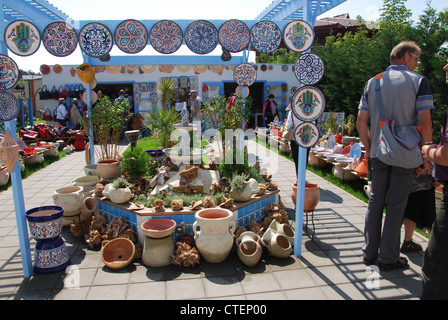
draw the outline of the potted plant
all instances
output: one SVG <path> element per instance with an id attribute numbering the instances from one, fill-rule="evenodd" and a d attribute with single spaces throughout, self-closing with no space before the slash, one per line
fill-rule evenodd
<path id="1" fill-rule="evenodd" d="M 134 147 L 133 149 L 129 148 L 123 153 L 123 157 L 120 162 L 121 166 L 122 173 L 127 177 L 128 177 L 132 180 L 136 180 L 139 178 L 146 176 L 149 170 L 149 163 L 151 159 L 150 155 L 141 148 L 139 147 Z"/>
<path id="2" fill-rule="evenodd" d="M 252 189 L 249 184 L 247 180 L 248 179 L 248 175 L 244 174 L 238 175 L 234 175 L 230 181 L 230 188 L 231 186 L 230 195 L 235 201 L 243 202 L 248 201 L 251 199 L 252 193 Z"/>
<path id="3" fill-rule="evenodd" d="M 113 179 L 120 176 L 119 159 L 118 147 L 120 138 L 120 134 L 123 126 L 131 116 L 129 112 L 129 102 L 125 99 L 113 102 L 108 96 L 104 96 L 99 98 L 96 105 L 92 110 L 92 121 L 94 136 L 96 141 L 99 145 L 99 149 L 95 149 L 98 158 L 97 169 L 97 173 L 99 177 L 108 180 Z"/>
<path id="4" fill-rule="evenodd" d="M 166 108 L 160 107 L 162 108 L 157 108 L 153 111 L 149 112 L 146 124 L 151 130 L 160 143 L 162 149 L 169 148 L 172 144 L 170 140 L 171 133 L 175 130 L 174 123 L 180 122 L 180 116 L 174 107 Z"/>
<path id="5" fill-rule="evenodd" d="M 128 182 L 125 178 L 120 177 L 116 179 L 115 179 L 109 192 L 109 197 L 112 202 L 118 204 L 122 204 L 128 202 L 131 198 L 131 192 L 128 186 Z"/>

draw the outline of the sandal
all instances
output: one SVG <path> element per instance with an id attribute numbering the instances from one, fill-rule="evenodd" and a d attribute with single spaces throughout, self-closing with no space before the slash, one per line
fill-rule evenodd
<path id="1" fill-rule="evenodd" d="M 417 244 L 411 240 L 412 241 L 404 241 L 402 246 L 400 250 L 401 253 L 418 252 L 423 251 L 423 249 L 421 245 Z"/>
<path id="2" fill-rule="evenodd" d="M 402 269 L 407 269 L 409 266 L 407 259 L 403 258 L 404 257 L 399 257 L 397 261 L 394 263 L 389 264 L 379 263 L 379 265 L 378 265 L 381 271 L 390 271 Z"/>

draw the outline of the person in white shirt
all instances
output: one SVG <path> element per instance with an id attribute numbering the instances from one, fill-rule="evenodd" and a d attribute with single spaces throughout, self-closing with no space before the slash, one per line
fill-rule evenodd
<path id="1" fill-rule="evenodd" d="M 66 121 L 66 117 L 68 112 L 65 105 L 65 100 L 64 98 L 60 98 L 59 100 L 59 104 L 56 110 L 57 111 L 56 116 L 56 120 L 60 125 L 65 127 L 67 125 Z"/>

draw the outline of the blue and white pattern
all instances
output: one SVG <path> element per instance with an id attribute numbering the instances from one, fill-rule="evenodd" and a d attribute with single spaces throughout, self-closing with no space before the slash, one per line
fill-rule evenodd
<path id="1" fill-rule="evenodd" d="M 312 45 L 314 41 L 315 34 L 313 28 L 307 22 L 303 21 L 291 21 L 286 27 L 283 34 L 283 39 L 287 47 L 291 50 L 297 52 L 303 52 L 309 49 Z"/>
<path id="2" fill-rule="evenodd" d="M 61 271 L 66 269 L 70 263 L 70 259 L 67 250 L 66 246 L 63 239 L 59 237 L 57 240 L 48 242 L 43 241 L 37 243 L 35 248 L 34 271 L 37 273 L 51 273 Z"/>
<path id="3" fill-rule="evenodd" d="M 182 45 L 183 39 L 183 35 L 182 30 L 179 25 L 172 21 L 168 20 L 163 20 L 156 23 L 152 28 L 149 36 L 150 42 L 154 49 L 158 52 L 164 54 L 170 54 L 176 52 Z"/>
<path id="4" fill-rule="evenodd" d="M 251 31 L 251 38 L 252 44 L 257 51 L 261 53 L 270 53 L 276 50 L 280 45 L 282 38 L 282 33 L 280 29 L 276 24 L 272 22 L 267 20 L 263 20 L 256 23 L 253 27 Z"/>
<path id="5" fill-rule="evenodd" d="M 29 56 L 35 53 L 39 49 L 41 40 L 40 34 L 38 28 L 33 24 L 27 21 L 23 20 L 17 20 L 10 23 L 5 29 L 4 38 L 6 46 L 15 54 L 19 56 Z"/>
<path id="6" fill-rule="evenodd" d="M 219 41 L 223 48 L 229 52 L 234 53 L 242 51 L 247 48 L 250 42 L 250 31 L 246 24 L 239 20 L 229 20 L 222 25 L 219 30 Z"/>
<path id="7" fill-rule="evenodd" d="M 146 48 L 148 41 L 148 33 L 146 27 L 140 22 L 136 20 L 129 19 L 122 22 L 116 28 L 114 36 L 115 42 L 118 48 L 124 52 L 130 54 L 135 54 L 141 51 Z"/>
<path id="8" fill-rule="evenodd" d="M 234 79 L 237 84 L 242 87 L 248 87 L 252 85 L 253 85 L 256 80 L 257 73 L 253 65 L 252 65 L 248 63 L 244 63 L 237 66 L 234 71 Z"/>
<path id="9" fill-rule="evenodd" d="M 0 121 L 9 121 L 15 119 L 18 115 L 20 111 L 20 104 L 18 99 L 11 93 L 6 91 L 0 90 Z"/>
<path id="10" fill-rule="evenodd" d="M 313 85 L 319 82 L 322 78 L 325 70 L 323 60 L 316 54 L 311 53 L 307 53 L 300 56 L 296 61 L 294 70 L 296 78 L 304 85 Z"/>
<path id="11" fill-rule="evenodd" d="M 42 34 L 42 42 L 46 50 L 51 54 L 58 57 L 65 57 L 69 55 L 75 51 L 77 47 L 78 43 L 78 36 L 74 28 L 65 22 L 55 22 L 48 25 L 44 30 Z"/>
<path id="12" fill-rule="evenodd" d="M 218 44 L 218 31 L 216 27 L 210 22 L 205 20 L 198 20 L 191 23 L 187 28 L 185 32 L 185 42 L 189 49 L 193 52 L 197 54 L 206 54 L 210 53 L 215 49 Z"/>
<path id="13" fill-rule="evenodd" d="M 95 58 L 99 58 L 105 56 L 112 50 L 113 44 L 113 35 L 111 31 L 104 25 L 98 22 L 94 22 L 86 25 L 82 28 L 79 34 L 79 42 L 81 50 L 86 54 L 91 57 Z"/>
<path id="14" fill-rule="evenodd" d="M 19 69 L 15 61 L 9 57 L 5 55 L 0 55 L 0 90 L 7 90 L 13 88 L 17 84 L 19 77 Z"/>

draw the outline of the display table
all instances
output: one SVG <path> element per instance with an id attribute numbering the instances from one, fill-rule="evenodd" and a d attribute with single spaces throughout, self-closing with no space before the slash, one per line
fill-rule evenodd
<path id="1" fill-rule="evenodd" d="M 120 204 L 115 204 L 112 202 L 95 196 L 98 201 L 98 212 L 109 221 L 113 219 L 118 219 L 123 216 L 132 228 L 140 244 L 144 243 L 145 236 L 140 227 L 142 223 L 150 219 L 163 218 L 173 219 L 177 225 L 184 221 L 186 232 L 194 237 L 193 229 L 193 225 L 196 220 L 194 214 L 198 211 L 188 209 L 176 211 L 167 208 L 162 212 L 155 212 L 153 208 L 145 208 L 141 210 L 131 210 L 132 203 Z M 265 207 L 271 203 L 278 203 L 279 199 L 278 194 L 280 190 L 272 191 L 268 191 L 264 194 L 260 196 L 253 195 L 251 200 L 244 202 L 234 202 L 234 206 L 228 209 L 234 213 L 234 221 L 239 226 L 247 226 L 250 221 L 254 220 L 258 223 L 262 222 L 266 216 Z M 176 230 L 174 237 L 179 236 Z"/>

